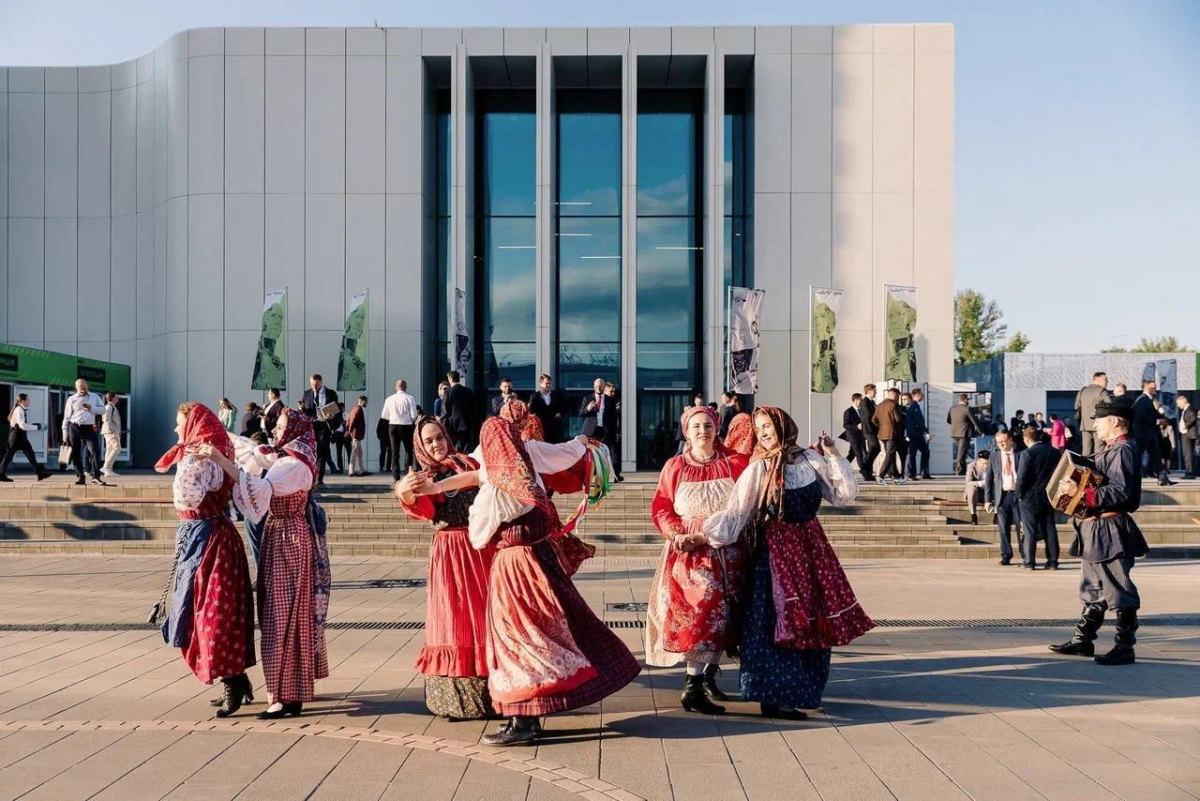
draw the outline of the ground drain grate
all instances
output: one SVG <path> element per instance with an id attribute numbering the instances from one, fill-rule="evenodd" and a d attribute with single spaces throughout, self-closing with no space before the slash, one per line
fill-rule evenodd
<path id="1" fill-rule="evenodd" d="M 878 628 L 1054 628 L 1075 626 L 1077 619 L 1012 619 L 878 619 L 874 621 Z M 25 632 L 34 631 L 57 632 L 98 632 L 155 631 L 158 627 L 140 623 L 98 623 L 0 623 L 0 632 Z M 331 630 L 419 630 L 424 628 L 424 621 L 329 621 L 326 627 Z M 1200 627 L 1200 616 L 1182 616 L 1161 615 L 1140 618 L 1140 625 L 1144 627 Z M 645 620 L 607 620 L 606 626 L 616 629 L 640 629 L 645 627 Z"/>
<path id="2" fill-rule="evenodd" d="M 390 579 L 355 581 L 333 582 L 331 589 L 335 591 L 345 591 L 363 589 L 420 588 L 426 586 L 427 582 L 425 578 L 414 578 L 410 579 Z"/>

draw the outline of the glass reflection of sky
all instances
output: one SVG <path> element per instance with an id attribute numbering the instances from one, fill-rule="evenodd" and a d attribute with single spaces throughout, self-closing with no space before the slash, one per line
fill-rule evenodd
<path id="1" fill-rule="evenodd" d="M 620 218 L 589 219 L 585 218 L 564 218 L 560 220 L 559 243 L 559 338 L 565 342 L 617 342 L 620 338 L 620 307 L 621 269 Z"/>
<path id="2" fill-rule="evenodd" d="M 637 182 L 638 186 L 638 215 L 693 215 L 696 211 L 696 162 L 695 115 L 691 113 L 641 113 L 637 124 L 638 154 Z"/>
<path id="3" fill-rule="evenodd" d="M 485 322 L 485 338 L 494 341 L 535 341 L 535 280 L 536 270 L 535 221 L 533 217 L 519 218 L 491 217 L 484 221 L 486 278 L 484 282 Z"/>
<path id="4" fill-rule="evenodd" d="M 531 112 L 487 112 L 484 118 L 485 161 L 484 180 L 484 216 L 533 216 L 535 212 L 536 182 L 536 115 Z"/>
<path id="5" fill-rule="evenodd" d="M 701 252 L 692 248 L 696 239 L 694 218 L 678 217 L 654 218 L 638 218 L 637 225 L 637 331 L 639 341 L 694 341 L 698 258 Z"/>

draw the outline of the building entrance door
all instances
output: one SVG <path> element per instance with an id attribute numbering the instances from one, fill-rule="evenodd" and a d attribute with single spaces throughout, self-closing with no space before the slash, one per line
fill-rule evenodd
<path id="1" fill-rule="evenodd" d="M 677 453 L 679 443 L 676 437 L 680 418 L 684 409 L 691 401 L 692 392 L 687 391 L 646 389 L 638 392 L 637 461 L 638 470 L 659 470 L 669 458 Z"/>

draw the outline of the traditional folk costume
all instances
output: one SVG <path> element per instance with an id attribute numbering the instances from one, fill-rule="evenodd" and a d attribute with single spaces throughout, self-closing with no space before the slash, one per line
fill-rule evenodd
<path id="1" fill-rule="evenodd" d="M 798 428 L 784 411 L 771 407 L 760 407 L 755 414 L 767 414 L 773 422 L 780 447 L 767 451 L 760 442 L 726 509 L 708 518 L 703 530 L 713 548 L 724 548 L 741 536 L 758 534 L 751 545 L 751 589 L 741 631 L 741 698 L 760 702 L 765 716 L 802 717 L 789 710 L 819 707 L 830 671 L 831 647 L 846 645 L 875 626 L 858 602 L 816 515 L 823 499 L 837 506 L 850 504 L 857 495 L 857 484 L 847 459 L 797 446 Z"/>
<path id="2" fill-rule="evenodd" d="M 734 416 L 730 421 L 724 440 L 725 447 L 732 452 L 749 457 L 752 453 L 756 445 L 756 437 L 752 415 L 742 412 Z"/>
<path id="3" fill-rule="evenodd" d="M 724 699 L 714 683 L 721 652 L 733 644 L 737 615 L 735 605 L 744 566 L 741 549 L 715 549 L 699 543 L 690 552 L 676 548 L 675 537 L 700 532 L 707 517 L 724 508 L 747 462 L 746 456 L 731 452 L 718 441 L 712 459 L 701 462 L 685 438 L 683 453 L 669 459 L 663 468 L 651 507 L 652 521 L 666 540 L 650 590 L 645 641 L 646 664 L 667 668 L 686 661 L 688 676 L 682 701 L 686 709 L 715 714 L 725 710 L 710 703 L 704 697 Z M 717 413 L 708 406 L 696 406 L 683 411 L 680 429 L 686 432 L 689 420 L 696 415 L 708 415 L 717 431 Z"/>
<path id="4" fill-rule="evenodd" d="M 245 670 L 255 664 L 253 602 L 249 570 L 244 549 L 227 511 L 234 484 L 216 463 L 188 453 L 201 444 L 210 444 L 229 456 L 234 451 L 225 428 L 215 414 L 205 406 L 196 403 L 188 413 L 179 442 L 154 465 L 157 471 L 166 472 L 173 466 L 177 467 L 173 485 L 173 502 L 180 519 L 172 578 L 150 617 L 152 623 L 166 613 L 161 632 L 167 644 L 181 648 L 185 662 L 200 681 L 209 684 L 221 677 L 226 689 L 217 715 L 221 718 L 234 713 L 244 701 L 252 701 L 252 687 Z"/>
<path id="5" fill-rule="evenodd" d="M 1126 433 L 1107 443 L 1092 459 L 1105 480 L 1100 486 L 1087 489 L 1084 502 L 1087 516 L 1078 522 L 1076 538 L 1070 553 L 1081 558 L 1080 598 L 1085 605 L 1071 641 L 1050 646 L 1051 650 L 1066 655 L 1095 656 L 1097 663 L 1109 665 L 1134 663 L 1140 596 L 1130 575 L 1136 558 L 1145 556 L 1150 549 L 1132 514 L 1140 507 L 1141 485 L 1140 448 Z M 1094 655 L 1094 643 L 1109 608 L 1116 610 L 1117 624 L 1114 648 L 1104 655 Z M 1097 404 L 1095 417 L 1118 416 L 1130 422 L 1133 410 L 1121 405 Z"/>
<path id="6" fill-rule="evenodd" d="M 415 667 L 424 675 L 426 704 L 431 713 L 453 719 L 482 719 L 494 715 L 487 692 L 486 622 L 488 576 L 495 551 L 490 544 L 479 550 L 472 548 L 468 533 L 469 509 L 479 491 L 475 486 L 435 495 L 419 495 L 411 506 L 401 499 L 400 505 L 410 517 L 431 522 L 435 532 L 429 553 L 425 639 Z M 422 417 L 417 424 L 413 451 L 422 470 L 431 471 L 435 480 L 478 469 L 478 462 L 457 451 L 445 426 L 436 417 Z M 440 427 L 449 453 L 441 461 L 434 459 L 425 446 L 420 432 L 429 424 Z"/>
<path id="7" fill-rule="evenodd" d="M 519 400 L 512 400 L 502 407 L 499 416 L 513 424 L 519 431 L 522 441 L 526 442 L 531 441 L 545 442 L 544 429 L 541 420 L 530 413 L 528 405 Z"/>
<path id="8" fill-rule="evenodd" d="M 484 738 L 490 744 L 508 744 L 535 739 L 539 733 L 537 717 L 593 704 L 631 682 L 641 667 L 619 638 L 593 613 L 570 580 L 550 542 L 557 518 L 516 428 L 501 418 L 489 418 L 481 429 L 480 491 L 470 510 L 470 539 L 477 550 L 494 545 L 497 551 L 491 570 L 487 619 L 488 687 L 495 710 L 512 718 L 499 733 Z"/>
<path id="9" fill-rule="evenodd" d="M 267 518 L 262 536 L 258 584 L 258 605 L 264 675 L 273 706 L 260 716 L 271 717 L 300 713 L 302 703 L 314 699 L 314 681 L 329 676 L 324 627 L 328 607 L 331 579 L 327 548 L 324 537 L 310 528 L 307 512 L 309 494 L 317 476 L 316 442 L 310 420 L 304 415 L 288 409 L 285 429 L 273 448 L 259 448 L 259 452 L 269 466 L 263 478 L 241 469 L 233 494 L 235 503 L 248 519 L 257 522 Z"/>

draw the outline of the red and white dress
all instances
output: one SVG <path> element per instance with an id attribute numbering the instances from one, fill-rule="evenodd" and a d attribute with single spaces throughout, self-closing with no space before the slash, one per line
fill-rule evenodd
<path id="1" fill-rule="evenodd" d="M 687 453 L 672 457 L 663 468 L 651 508 L 652 521 L 666 540 L 652 584 L 648 606 L 645 648 L 647 665 L 670 667 L 685 661 L 715 663 L 735 634 L 737 622 L 734 606 L 745 559 L 741 548 L 715 549 L 701 543 L 689 552 L 678 552 L 671 541 L 676 534 L 701 532 L 706 518 L 724 509 L 747 462 L 745 455 L 717 453 L 710 462 L 700 463 Z"/>
<path id="2" fill-rule="evenodd" d="M 315 680 L 328 677 L 329 669 L 324 633 L 316 625 L 314 547 L 305 512 L 314 476 L 310 467 L 295 457 L 266 455 L 271 464 L 265 476 L 260 478 L 243 471 L 233 491 L 234 502 L 246 517 L 256 522 L 266 517 L 262 538 L 258 579 L 258 599 L 262 660 L 267 689 L 273 701 L 283 703 L 312 701 Z"/>

